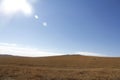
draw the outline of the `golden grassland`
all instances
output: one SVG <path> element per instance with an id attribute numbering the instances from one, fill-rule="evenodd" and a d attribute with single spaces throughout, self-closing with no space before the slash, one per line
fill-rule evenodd
<path id="1" fill-rule="evenodd" d="M 114 58 L 96 57 L 83 56 L 77 55 L 67 55 L 65 56 L 47 57 L 40 58 L 36 58 L 20 57 L 10 56 L 4 57 L 0 57 L 0 80 L 120 80 L 120 58 Z"/>

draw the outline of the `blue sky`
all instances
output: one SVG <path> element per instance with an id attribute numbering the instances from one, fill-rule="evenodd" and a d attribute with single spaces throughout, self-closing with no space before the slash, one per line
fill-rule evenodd
<path id="1" fill-rule="evenodd" d="M 120 30 L 120 4 L 119 6 L 120 1 L 118 0 L 66 0 L 39 0 L 34 3 L 28 1 L 30 1 L 30 0 L 27 1 L 31 4 L 34 9 L 34 13 L 30 16 L 27 16 L 21 13 L 17 13 L 11 16 L 12 15 L 7 16 L 9 15 L 2 14 L 2 16 L 0 16 L 0 43 L 6 43 L 12 45 L 10 44 L 22 45 L 22 47 L 27 46 L 32 48 L 36 48 L 40 50 L 57 53 L 65 53 L 63 54 L 72 53 L 84 52 L 91 53 L 97 53 L 101 55 L 116 56 L 120 56 L 120 36 L 119 38 Z M 34 15 L 36 15 L 40 18 L 36 19 L 35 19 Z M 42 24 L 44 23 L 48 24 L 45 26 Z"/>

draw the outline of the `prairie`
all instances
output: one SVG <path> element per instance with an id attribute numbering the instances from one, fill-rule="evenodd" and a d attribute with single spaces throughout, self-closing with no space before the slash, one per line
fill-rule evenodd
<path id="1" fill-rule="evenodd" d="M 95 57 L 89 56 L 71 55 L 65 55 L 63 56 L 45 57 L 27 57 L 9 56 L 1 56 L 0 59 L 0 80 L 120 80 L 120 58 L 110 57 L 109 58 L 105 57 Z"/>

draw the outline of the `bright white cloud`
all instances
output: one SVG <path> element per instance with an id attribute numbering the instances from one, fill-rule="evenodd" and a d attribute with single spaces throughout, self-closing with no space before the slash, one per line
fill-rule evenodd
<path id="1" fill-rule="evenodd" d="M 47 22 L 43 22 L 42 25 L 45 27 L 48 25 Z"/>
<path id="2" fill-rule="evenodd" d="M 102 56 L 100 57 L 104 56 L 108 56 L 106 55 L 101 54 L 97 53 L 87 52 L 78 52 L 74 54 L 77 54 L 87 56 Z"/>
<path id="3" fill-rule="evenodd" d="M 15 44 L 1 43 L 0 44 L 0 54 L 8 54 L 13 55 L 22 56 L 35 57 L 39 57 L 48 56 L 52 56 L 63 55 L 59 53 L 55 53 L 44 51 L 42 51 L 38 49 L 32 48 L 21 47 Z"/>
<path id="4" fill-rule="evenodd" d="M 31 15 L 32 13 L 32 7 L 30 3 L 29 4 L 28 0 L 1 0 L 0 5 L 0 13 L 7 15 L 13 15 L 17 13 L 22 13 L 26 15 Z"/>
<path id="5" fill-rule="evenodd" d="M 61 53 L 58 53 L 46 51 L 42 51 L 38 49 L 35 48 L 21 47 L 19 45 L 15 44 L 4 43 L 0 43 L 0 54 L 6 54 L 20 56 L 36 57 L 40 57 L 51 56 L 56 56 L 68 54 L 69 53 L 63 53 L 65 54 Z M 76 55 L 80 54 L 78 55 L 92 56 L 101 56 L 102 57 L 107 55 L 98 54 L 98 53 L 83 52 L 78 52 L 76 53 L 71 53 L 71 55 L 73 55 L 78 54 Z"/>

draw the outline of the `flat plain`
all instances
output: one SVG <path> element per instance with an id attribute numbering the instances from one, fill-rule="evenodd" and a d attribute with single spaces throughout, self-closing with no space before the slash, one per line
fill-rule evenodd
<path id="1" fill-rule="evenodd" d="M 45 57 L 27 57 L 9 56 L 0 56 L 0 80 L 120 80 L 120 58 L 118 57 L 96 57 L 90 56 L 72 55 L 65 55 L 61 56 Z"/>

